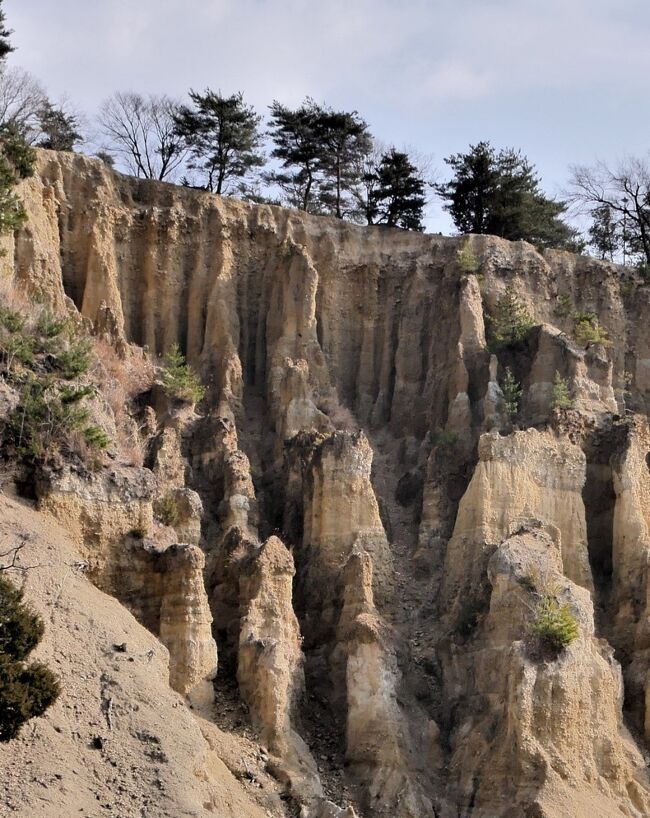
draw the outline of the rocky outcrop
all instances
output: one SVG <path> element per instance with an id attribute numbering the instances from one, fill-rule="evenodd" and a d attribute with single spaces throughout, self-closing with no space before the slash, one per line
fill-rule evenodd
<path id="1" fill-rule="evenodd" d="M 279 790 L 256 757 L 257 748 L 243 738 L 224 734 L 208 722 L 196 719 L 186 703 L 168 684 L 170 659 L 167 648 L 116 600 L 97 589 L 84 574 L 82 557 L 63 526 L 20 503 L 0 497 L 0 539 L 5 542 L 23 541 L 19 569 L 8 572 L 10 580 L 22 586 L 29 606 L 36 609 L 46 623 L 43 641 L 38 648 L 38 659 L 50 666 L 60 680 L 62 692 L 57 704 L 12 742 L 0 744 L 1 814 L 26 818 L 55 818 L 77 814 L 112 814 L 127 818 L 138 818 L 148 813 L 165 818 L 286 818 Z M 247 764 L 262 787 L 248 787 L 242 775 Z M 38 569 L 22 570 L 38 563 Z"/>
<path id="2" fill-rule="evenodd" d="M 310 596 L 310 605 L 318 602 L 308 589 L 318 588 L 323 579 L 337 577 L 346 563 L 355 546 L 367 551 L 380 572 L 389 573 L 391 560 L 388 544 L 371 481 L 372 449 L 362 432 L 352 434 L 339 432 L 326 437 L 315 450 L 305 480 L 303 539 L 301 554 L 302 573 L 299 582 L 305 586 L 305 594 Z M 335 591 L 331 584 L 320 587 L 326 599 Z M 326 625 L 332 615 L 321 611 L 321 624 Z"/>
<path id="3" fill-rule="evenodd" d="M 438 729 L 434 722 L 422 724 L 414 735 L 399 702 L 400 673 L 395 648 L 395 635 L 391 633 L 375 607 L 372 586 L 373 561 L 368 553 L 358 544 L 348 560 L 343 572 L 343 603 L 338 628 L 336 646 L 332 658 L 335 669 L 340 662 L 345 684 L 346 730 L 346 759 L 356 777 L 367 789 L 364 806 L 380 816 L 400 815 L 411 818 L 432 812 L 432 804 L 421 783 L 430 771 L 427 765 L 436 763 Z"/>
<path id="4" fill-rule="evenodd" d="M 62 471 L 39 487 L 39 505 L 70 530 L 95 583 L 122 601 L 169 649 L 171 684 L 189 694 L 213 675 L 219 643 L 218 695 L 235 694 L 291 809 L 311 818 L 361 814 L 366 818 L 458 818 L 638 816 L 648 813 L 648 782 L 640 751 L 626 732 L 621 706 L 633 727 L 644 727 L 650 663 L 647 627 L 648 402 L 650 398 L 649 290 L 631 273 L 591 259 L 482 236 L 454 239 L 356 225 L 121 176 L 86 157 L 39 152 L 38 173 L 21 187 L 29 218 L 8 248 L 6 276 L 57 308 L 83 318 L 126 359 L 129 349 L 146 348 L 153 359 L 177 342 L 208 387 L 198 411 L 173 405 L 155 388 L 139 395 L 131 423 L 146 444 L 145 469 L 111 466 L 95 475 Z M 540 599 L 550 594 L 578 622 L 579 638 L 553 657 L 536 647 L 531 628 Z M 519 343 L 496 348 L 489 321 L 507 287 L 526 304 L 536 324 Z M 612 345 L 577 343 L 576 315 L 596 314 Z M 523 391 L 518 412 L 506 411 L 502 382 L 508 368 Z M 573 408 L 554 408 L 553 385 L 557 374 L 565 381 Z M 624 691 L 618 666 L 602 636 L 608 637 L 623 665 Z M 255 788 L 262 774 L 245 768 L 240 774 Z M 471 272 L 459 254 L 471 249 Z"/>
<path id="5" fill-rule="evenodd" d="M 453 534 L 447 548 L 444 574 L 443 605 L 466 602 L 469 588 L 476 591 L 485 575 L 487 562 L 497 544 L 529 519 L 537 519 L 557 528 L 565 574 L 571 579 L 589 590 L 593 587 L 588 553 L 586 521 L 582 492 L 586 474 L 585 456 L 580 448 L 566 439 L 557 438 L 551 433 L 529 429 L 504 437 L 495 432 L 481 437 L 478 448 L 479 461 L 469 486 L 460 503 Z"/>
<path id="6" fill-rule="evenodd" d="M 200 682 L 211 679 L 215 675 L 217 666 L 216 647 L 211 630 L 212 619 L 203 581 L 204 555 L 196 546 L 169 544 L 169 533 L 158 530 L 158 540 L 148 539 L 154 533 L 153 512 L 156 481 L 148 469 L 123 469 L 105 472 L 93 476 L 75 474 L 68 470 L 60 474 L 51 473 L 39 482 L 39 508 L 56 519 L 70 534 L 82 554 L 88 574 L 98 586 L 124 603 L 149 630 L 160 638 L 170 652 L 170 685 L 179 692 L 188 693 Z M 184 500 L 191 507 L 193 491 L 180 490 L 175 501 L 182 512 Z M 197 543 L 201 527 L 192 534 Z M 192 516 L 186 513 L 176 524 L 186 520 Z"/>
<path id="7" fill-rule="evenodd" d="M 478 818 L 520 815 L 592 814 L 603 818 L 618 813 L 642 817 L 650 808 L 650 791 L 643 777 L 644 762 L 622 724 L 620 709 L 622 690 L 620 670 L 610 649 L 594 638 L 593 606 L 588 591 L 569 580 L 562 571 L 562 556 L 555 526 L 549 534 L 541 527 L 530 527 L 502 542 L 489 560 L 488 575 L 490 586 L 488 612 L 468 645 L 453 647 L 447 660 L 446 681 L 452 699 L 462 691 L 456 727 L 452 735 L 451 782 L 460 792 L 453 800 Z M 579 637 L 560 656 L 546 655 L 529 630 L 542 596 L 550 594 L 569 609 L 579 628 Z"/>
<path id="8" fill-rule="evenodd" d="M 42 476 L 37 487 L 39 509 L 51 515 L 69 532 L 88 565 L 90 574 L 100 587 L 110 593 L 117 591 L 111 576 L 117 554 L 128 536 L 147 537 L 153 533 L 153 498 L 156 482 L 148 469 L 117 468 L 93 474 L 79 474 L 67 468 L 60 473 L 48 472 Z"/>
<path id="9" fill-rule="evenodd" d="M 277 537 L 271 537 L 259 549 L 242 572 L 239 583 L 242 615 L 239 637 L 238 666 L 237 671 L 240 689 L 261 728 L 262 740 L 271 750 L 280 755 L 284 754 L 291 734 L 291 714 L 304 686 L 299 626 L 292 607 L 292 583 L 295 570 L 290 553 Z"/>

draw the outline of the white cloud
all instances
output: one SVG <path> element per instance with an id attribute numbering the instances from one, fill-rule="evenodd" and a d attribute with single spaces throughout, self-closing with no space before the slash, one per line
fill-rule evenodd
<path id="1" fill-rule="evenodd" d="M 650 12 L 648 0 L 401 0 L 158 0 L 5 0 L 4 7 L 18 50 L 11 60 L 38 75 L 55 98 L 66 91 L 73 102 L 91 112 L 111 91 L 130 89 L 183 95 L 190 88 L 216 87 L 228 92 L 240 89 L 261 112 L 275 97 L 292 105 L 308 94 L 333 105 L 359 109 L 382 140 L 413 144 L 441 158 L 482 138 L 522 147 L 537 162 L 549 189 L 561 185 L 567 164 L 644 150 L 650 127 L 650 112 L 644 104 L 650 67 L 650 51 L 646 44 Z"/>

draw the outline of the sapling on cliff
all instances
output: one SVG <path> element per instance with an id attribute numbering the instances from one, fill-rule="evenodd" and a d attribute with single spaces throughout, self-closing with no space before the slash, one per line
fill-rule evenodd
<path id="1" fill-rule="evenodd" d="M 488 317 L 490 329 L 490 347 L 493 352 L 501 348 L 516 345 L 522 341 L 535 324 L 534 320 L 524 304 L 511 287 L 508 287 L 503 295 L 498 301 L 494 314 Z"/>
<path id="2" fill-rule="evenodd" d="M 515 418 L 519 410 L 520 401 L 523 393 L 519 383 L 516 380 L 510 368 L 508 366 L 501 386 L 504 399 L 504 409 L 508 417 L 511 421 Z"/>
<path id="3" fill-rule="evenodd" d="M 184 356 L 180 350 L 178 344 L 173 344 L 165 357 L 160 380 L 165 392 L 171 397 L 189 403 L 199 403 L 205 395 L 205 389 L 198 375 L 186 361 Z"/>
<path id="4" fill-rule="evenodd" d="M 568 381 L 560 375 L 559 371 L 555 372 L 553 387 L 551 405 L 553 409 L 559 409 L 561 410 L 573 408 L 573 401 L 570 396 Z"/>

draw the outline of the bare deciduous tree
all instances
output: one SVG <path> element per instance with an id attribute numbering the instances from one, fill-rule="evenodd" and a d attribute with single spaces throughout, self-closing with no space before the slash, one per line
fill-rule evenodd
<path id="1" fill-rule="evenodd" d="M 40 114 L 48 100 L 45 91 L 36 79 L 24 69 L 16 67 L 1 67 L 0 72 L 0 125 L 14 125 L 28 142 L 33 142 L 38 136 L 40 131 L 39 124 Z"/>
<path id="2" fill-rule="evenodd" d="M 142 178 L 162 180 L 170 178 L 182 163 L 186 152 L 182 140 L 176 133 L 174 117 L 179 104 L 167 96 L 161 96 L 119 92 L 110 97 L 102 106 L 99 116 L 100 129 L 109 142 L 105 147 L 121 158 L 129 171 Z"/>
<path id="3" fill-rule="evenodd" d="M 650 264 L 650 160 L 641 158 L 629 158 L 619 163 L 615 168 L 610 168 L 605 162 L 599 162 L 592 167 L 576 166 L 572 168 L 571 190 L 569 199 L 580 211 L 592 213 L 595 207 L 607 206 L 613 214 L 618 214 L 625 231 L 624 242 L 625 246 L 624 253 L 629 251 L 641 257 L 646 264 Z"/>

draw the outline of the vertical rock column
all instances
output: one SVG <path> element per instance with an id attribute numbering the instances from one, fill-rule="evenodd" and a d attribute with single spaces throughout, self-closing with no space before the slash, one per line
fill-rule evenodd
<path id="1" fill-rule="evenodd" d="M 170 685 L 183 694 L 188 694 L 202 682 L 210 682 L 217 672 L 217 652 L 211 629 L 212 617 L 203 580 L 204 556 L 199 548 L 189 545 L 172 545 L 160 555 L 157 566 L 163 575 L 161 589 L 159 639 L 170 651 Z"/>
<path id="2" fill-rule="evenodd" d="M 646 739 L 650 739 L 650 468 L 650 429 L 646 420 L 637 419 L 628 429 L 621 451 L 614 453 L 612 460 L 613 485 L 616 496 L 613 524 L 612 563 L 612 590 L 611 599 L 614 612 L 613 643 L 627 658 L 629 663 L 625 670 L 627 706 L 631 708 L 637 720 L 639 728 L 644 730 Z"/>
<path id="3" fill-rule="evenodd" d="M 414 816 L 431 813 L 431 804 L 419 790 L 410 759 L 412 748 L 407 721 L 396 700 L 400 676 L 391 632 L 375 606 L 373 585 L 380 594 L 391 567 L 391 557 L 370 478 L 373 451 L 364 435 L 336 432 L 316 446 L 305 483 L 305 514 L 303 544 L 299 554 L 300 586 L 305 617 L 305 635 L 316 655 L 325 651 L 333 684 L 333 708 L 340 702 L 346 708 L 346 754 L 353 775 L 364 787 L 367 802 L 377 815 Z"/>

